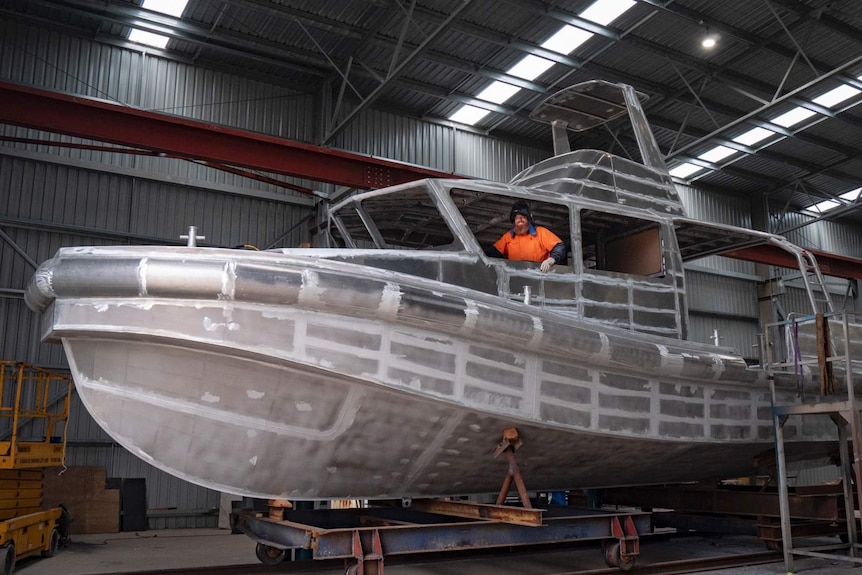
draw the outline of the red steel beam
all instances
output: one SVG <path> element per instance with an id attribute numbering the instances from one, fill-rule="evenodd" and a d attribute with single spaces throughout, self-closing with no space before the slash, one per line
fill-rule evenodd
<path id="1" fill-rule="evenodd" d="M 147 111 L 99 100 L 63 94 L 0 81 L 0 123 L 7 124 L 116 144 L 138 147 L 173 156 L 266 171 L 289 176 L 363 189 L 374 189 L 430 177 L 436 178 L 459 177 L 451 174 L 368 156 L 335 150 L 266 135 L 161 113 Z"/>
<path id="2" fill-rule="evenodd" d="M 789 253 L 773 245 L 766 244 L 719 254 L 723 256 L 759 263 L 795 269 L 799 267 L 795 258 Z M 823 274 L 830 276 L 852 279 L 862 279 L 862 260 L 850 257 L 824 252 L 818 250 L 808 249 L 807 251 L 814 255 Z"/>

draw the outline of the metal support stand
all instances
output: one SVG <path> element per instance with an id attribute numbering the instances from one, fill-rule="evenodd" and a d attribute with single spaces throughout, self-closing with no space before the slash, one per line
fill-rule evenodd
<path id="1" fill-rule="evenodd" d="M 506 476 L 496 501 L 496 505 L 502 505 L 508 494 L 513 480 L 514 480 L 522 505 L 527 509 L 533 509 L 527 494 L 526 488 L 513 453 L 523 445 L 516 428 L 505 428 L 501 440 L 494 452 L 494 457 L 504 454 L 508 460 L 509 466 Z"/>
<path id="2" fill-rule="evenodd" d="M 384 559 L 379 531 L 374 530 L 371 535 L 371 548 L 367 550 L 363 548 L 363 544 L 358 531 L 353 531 L 352 544 L 353 560 L 345 560 L 345 575 L 383 575 L 384 567 L 383 563 Z"/>
<path id="3" fill-rule="evenodd" d="M 611 527 L 611 533 L 618 540 L 608 544 L 603 548 L 604 558 L 607 564 L 612 567 L 617 567 L 624 571 L 628 571 L 633 568 L 636 560 L 639 555 L 639 536 L 631 517 L 623 517 L 621 522 L 620 517 L 613 517 Z"/>
<path id="4" fill-rule="evenodd" d="M 811 556 L 862 564 L 858 539 L 855 503 L 852 487 L 855 482 L 858 500 L 862 503 L 862 483 L 853 480 L 853 472 L 857 478 L 862 477 L 862 422 L 859 417 L 862 404 L 855 398 L 849 324 L 847 314 L 819 314 L 767 325 L 767 365 L 772 402 L 784 560 L 787 573 L 793 573 L 793 559 L 795 555 Z M 842 476 L 846 529 L 846 543 L 803 548 L 794 547 L 789 500 L 784 435 L 784 425 L 790 416 L 802 416 L 822 413 L 829 416 L 837 427 Z M 775 371 L 790 368 L 797 373 L 801 365 L 818 365 L 821 376 L 831 378 L 833 365 L 842 367 L 845 375 L 846 401 L 827 394 L 832 388 L 822 382 L 819 393 L 797 394 L 808 401 L 801 403 L 782 403 L 776 391 Z M 770 345 L 769 336 L 781 328 L 799 332 L 801 325 L 810 325 L 816 329 L 817 351 L 813 359 L 800 359 L 799 349 L 793 351 L 794 360 L 790 362 L 774 362 L 770 352 L 774 346 Z M 843 329 L 843 353 L 831 357 L 822 351 L 831 349 L 834 342 L 823 340 L 830 337 L 826 321 L 841 322 Z M 848 555 L 828 553 L 847 549 Z M 848 447 L 848 441 L 853 451 L 852 459 Z"/>

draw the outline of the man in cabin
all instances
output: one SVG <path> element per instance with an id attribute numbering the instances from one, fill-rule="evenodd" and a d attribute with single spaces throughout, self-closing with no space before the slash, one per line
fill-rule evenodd
<path id="1" fill-rule="evenodd" d="M 531 261 L 540 263 L 541 272 L 548 272 L 554 264 L 564 263 L 566 259 L 566 250 L 564 242 L 547 228 L 535 225 L 528 204 L 522 200 L 518 200 L 513 204 L 509 218 L 513 226 L 491 247 L 486 252 L 488 256 L 524 261 Z"/>

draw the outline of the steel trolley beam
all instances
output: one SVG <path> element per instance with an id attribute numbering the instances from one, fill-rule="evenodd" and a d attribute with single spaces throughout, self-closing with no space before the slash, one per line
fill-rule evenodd
<path id="1" fill-rule="evenodd" d="M 639 535 L 652 532 L 652 518 L 649 512 L 608 512 L 592 509 L 552 508 L 543 511 L 543 524 L 537 527 L 508 523 L 492 519 L 471 520 L 406 508 L 375 508 L 340 510 L 285 510 L 284 520 L 271 519 L 260 513 L 243 514 L 237 518 L 236 527 L 264 547 L 270 548 L 269 557 L 277 557 L 282 550 L 301 548 L 312 550 L 312 559 L 346 559 L 348 572 L 357 574 L 382 573 L 383 557 L 395 555 L 594 540 L 603 540 L 603 552 L 607 563 L 626 571 L 633 567 L 639 552 Z"/>

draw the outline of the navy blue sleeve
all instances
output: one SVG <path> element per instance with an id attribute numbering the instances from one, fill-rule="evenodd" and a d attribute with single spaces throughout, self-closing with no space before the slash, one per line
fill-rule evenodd
<path id="1" fill-rule="evenodd" d="M 566 263 L 567 257 L 567 251 L 564 242 L 559 242 L 551 249 L 550 256 L 554 258 L 556 264 L 560 265 Z"/>
<path id="2" fill-rule="evenodd" d="M 486 256 L 493 258 L 504 258 L 503 254 L 492 244 L 490 245 L 483 246 L 484 252 Z"/>

